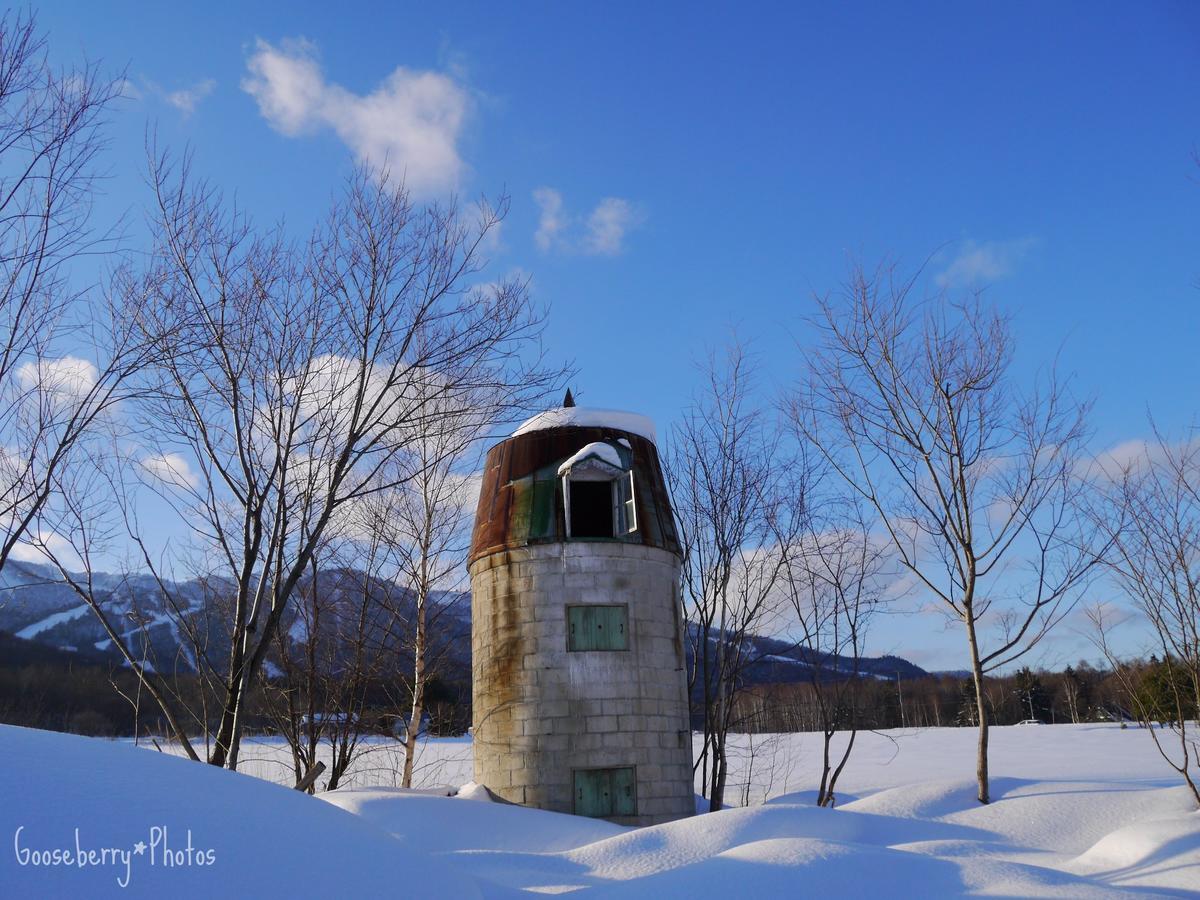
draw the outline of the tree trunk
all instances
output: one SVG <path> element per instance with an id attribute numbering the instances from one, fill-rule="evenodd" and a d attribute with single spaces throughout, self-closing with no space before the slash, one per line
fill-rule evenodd
<path id="1" fill-rule="evenodd" d="M 423 697 L 425 682 L 426 617 L 425 598 L 420 597 L 416 614 L 416 642 L 414 650 L 414 668 L 413 699 L 410 718 L 407 724 L 405 744 L 405 754 L 402 781 L 402 787 L 408 788 L 412 787 L 412 780 L 417 740 L 420 730 L 420 725 L 423 714 Z"/>
<path id="2" fill-rule="evenodd" d="M 851 730 L 847 746 L 839 763 L 833 771 L 830 777 L 827 792 L 827 806 L 832 808 L 836 803 L 836 793 L 835 795 L 836 784 L 843 770 L 851 755 L 857 734 L 857 726 Z"/>
<path id="3" fill-rule="evenodd" d="M 984 693 L 983 671 L 978 646 L 973 609 L 969 605 L 966 609 L 966 624 L 971 657 L 972 675 L 974 683 L 977 714 L 979 728 L 977 754 L 977 782 L 978 790 L 977 797 L 980 803 L 986 804 L 990 802 L 988 763 L 988 753 L 989 725 Z"/>
<path id="4" fill-rule="evenodd" d="M 245 669 L 240 680 L 242 681 L 232 699 L 232 705 L 231 726 L 229 736 L 229 750 L 225 764 L 226 768 L 236 771 L 240 753 L 240 743 L 243 729 L 244 701 L 248 690 Z"/>
<path id="5" fill-rule="evenodd" d="M 830 768 L 830 745 L 833 734 L 827 727 L 823 731 L 823 745 L 822 770 L 817 802 L 819 807 L 827 806 L 830 795 L 829 784 Z"/>
<path id="6" fill-rule="evenodd" d="M 235 725 L 234 714 L 238 689 L 236 678 L 232 678 L 226 686 L 225 699 L 222 707 L 221 720 L 214 738 L 214 747 L 209 759 L 210 764 L 220 767 L 225 767 L 228 761 Z"/>
<path id="7" fill-rule="evenodd" d="M 710 811 L 718 811 L 724 807 L 723 801 L 726 782 L 726 759 L 725 736 L 723 731 L 714 735 L 713 783 L 710 795 Z"/>

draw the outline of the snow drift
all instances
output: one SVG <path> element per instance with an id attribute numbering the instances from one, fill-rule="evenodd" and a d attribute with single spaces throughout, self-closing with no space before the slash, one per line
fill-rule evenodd
<path id="1" fill-rule="evenodd" d="M 1190 896 L 1200 894 L 1200 817 L 1143 734 L 1106 725 L 995 729 L 993 740 L 993 804 L 980 806 L 968 773 L 972 736 L 965 728 L 864 734 L 844 777 L 847 790 L 836 809 L 818 809 L 811 803 L 813 735 L 780 735 L 769 757 L 759 745 L 755 781 L 735 766 L 733 780 L 746 776 L 750 796 L 771 801 L 642 829 L 497 803 L 479 785 L 403 790 L 379 784 L 396 770 L 369 759 L 350 780 L 362 786 L 309 797 L 271 783 L 120 743 L 0 726 L 0 753 L 8 763 L 0 790 L 0 895 L 5 897 L 320 896 L 508 897 L 526 892 L 642 897 L 761 897 L 805 895 L 878 898 L 983 896 L 1084 898 Z M 469 769 L 469 744 L 432 741 L 422 749 L 423 764 L 448 780 Z M 286 752 L 278 742 L 250 741 L 244 750 L 267 772 L 267 758 Z M 748 736 L 735 736 L 737 767 L 747 762 Z M 89 854 L 79 866 L 77 847 Z"/>
<path id="2" fill-rule="evenodd" d="M 426 854 L 417 854 L 368 822 L 288 788 L 194 762 L 107 741 L 0 725 L 0 756 L 7 764 L 0 792 L 0 835 L 5 845 L 0 857 L 0 894 L 6 897 L 117 897 L 164 896 L 210 898 L 219 895 L 248 897 L 338 897 L 360 892 L 384 895 L 479 897 L 475 883 Z"/>

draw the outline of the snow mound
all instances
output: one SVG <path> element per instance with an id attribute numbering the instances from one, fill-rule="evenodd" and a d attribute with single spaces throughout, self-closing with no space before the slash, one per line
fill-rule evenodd
<path id="1" fill-rule="evenodd" d="M 475 782 L 471 781 L 461 786 L 454 795 L 458 798 L 477 801 L 494 802 L 494 797 L 486 787 Z"/>
<path id="2" fill-rule="evenodd" d="M 1173 874 L 1186 867 L 1192 867 L 1195 877 L 1192 887 L 1200 893 L 1200 812 L 1187 812 L 1170 817 L 1128 825 L 1106 835 L 1068 865 L 1075 872 L 1101 875 L 1115 884 L 1132 883 L 1143 885 L 1171 887 L 1179 883 Z"/>
<path id="3" fill-rule="evenodd" d="M 865 798 L 840 805 L 841 810 L 869 813 L 892 817 L 929 819 L 940 817 L 979 806 L 976 793 L 976 783 L 972 780 L 959 778 L 955 779 L 936 779 L 882 790 Z"/>
<path id="4" fill-rule="evenodd" d="M 776 838 L 736 845 L 706 860 L 699 860 L 637 880 L 619 882 L 604 892 L 606 896 L 650 897 L 777 897 L 822 896 L 845 898 L 917 898 L 946 897 L 961 894 L 962 886 L 954 867 L 941 861 L 887 850 L 835 843 L 828 840 Z"/>
<path id="5" fill-rule="evenodd" d="M 819 790 L 807 790 L 803 791 L 797 791 L 771 798 L 764 801 L 768 805 L 816 805 L 819 795 Z M 841 808 L 860 799 L 857 796 L 837 790 L 835 794 L 835 807 Z"/>
<path id="6" fill-rule="evenodd" d="M 390 896 L 402 891 L 415 896 L 480 897 L 478 884 L 427 855 L 415 854 L 373 825 L 304 794 L 254 778 L 120 743 L 0 725 L 0 757 L 10 762 L 0 780 L 0 834 L 9 849 L 0 857 L 0 895 L 19 897 L 82 897 L 347 896 L 349 892 Z"/>
<path id="7" fill-rule="evenodd" d="M 656 431 L 653 421 L 647 417 L 639 414 L 616 410 L 582 407 L 564 407 L 543 411 L 525 421 L 513 432 L 513 437 L 532 432 L 563 427 L 607 427 L 642 436 L 651 442 L 656 444 Z"/>
<path id="8" fill-rule="evenodd" d="M 962 771 L 974 748 L 968 728 L 865 734 L 843 781 L 849 791 L 835 810 L 816 808 L 812 767 L 787 778 L 766 805 L 729 809 L 642 829 L 495 802 L 483 786 L 343 789 L 312 798 L 261 781 L 116 743 L 0 726 L 0 753 L 11 764 L 0 777 L 0 837 L 11 842 L 0 858 L 0 896 L 454 896 L 510 897 L 519 892 L 568 892 L 645 897 L 765 897 L 827 894 L 841 898 L 1000 896 L 1074 898 L 1192 896 L 1200 891 L 1200 812 L 1142 735 L 1093 726 L 1048 726 L 1041 729 L 996 729 L 992 804 L 980 805 L 970 777 L 929 781 L 929 772 Z M 127 870 L 109 863 L 78 868 L 19 865 L 11 841 L 19 827 L 19 845 L 39 851 L 74 847 L 76 827 L 81 847 L 130 849 L 157 827 L 176 853 L 188 845 L 217 852 L 212 867 L 179 864 L 170 869 L 131 855 L 131 890 L 117 886 Z M 438 777 L 466 781 L 462 741 L 428 743 Z M 816 739 L 812 735 L 784 735 L 776 743 L 789 768 Z M 356 777 L 393 778 L 395 769 L 373 762 Z M 247 767 L 274 745 L 260 743 L 245 754 Z"/>
<path id="9" fill-rule="evenodd" d="M 372 789 L 340 790 L 318 794 L 320 798 L 369 822 L 397 838 L 406 847 L 432 853 L 445 853 L 461 851 L 552 852 L 576 848 L 630 830 L 603 820 L 573 816 L 502 803 L 457 802 L 457 798 L 393 789 Z M 484 792 L 481 788 L 471 792 L 472 799 Z"/>

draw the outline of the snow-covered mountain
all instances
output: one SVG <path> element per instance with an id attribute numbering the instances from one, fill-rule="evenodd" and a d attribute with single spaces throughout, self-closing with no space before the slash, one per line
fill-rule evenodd
<path id="1" fill-rule="evenodd" d="M 0 630 L 63 649 L 115 655 L 108 636 L 81 597 L 52 566 L 9 561 L 0 573 Z M 131 636 L 144 630 L 156 648 L 167 649 L 180 645 L 175 620 L 167 612 L 177 608 L 186 616 L 203 612 L 207 592 L 199 581 L 159 584 L 152 576 L 136 573 L 128 574 L 92 573 L 91 580 L 97 598 L 122 636 Z M 71 577 L 83 582 L 87 576 L 76 572 Z"/>
<path id="2" fill-rule="evenodd" d="M 92 582 L 101 607 L 128 645 L 144 649 L 142 634 L 148 636 L 147 660 L 166 660 L 187 670 L 195 670 L 192 642 L 180 633 L 181 623 L 201 634 L 212 660 L 226 657 L 229 639 L 223 624 L 222 608 L 230 595 L 228 583 L 213 577 L 160 582 L 148 574 L 92 573 Z M 121 657 L 97 617 L 71 586 L 50 566 L 11 561 L 0 575 L 0 630 L 29 641 L 91 657 L 100 656 L 119 662 Z M 320 586 L 327 599 L 321 628 L 336 629 L 339 615 L 356 614 L 363 595 L 380 596 L 384 585 L 366 582 L 362 572 L 345 569 L 323 571 Z M 432 600 L 441 612 L 437 618 L 439 636 L 451 642 L 451 657 L 460 657 L 469 668 L 469 595 L 437 593 Z M 283 628 L 297 643 L 305 641 L 305 628 L 293 611 L 284 618 Z M 404 620 L 411 620 L 411 600 L 391 589 L 391 608 Z M 377 603 L 373 615 L 390 615 Z M 338 602 L 340 596 L 347 598 L 349 606 Z M 78 573 L 71 578 L 81 580 L 87 577 Z M 302 590 L 310 586 L 307 580 L 301 583 Z"/>
<path id="3" fill-rule="evenodd" d="M 67 650 L 118 658 L 112 643 L 89 608 L 51 566 L 11 561 L 0 574 L 0 629 L 24 639 Z M 111 622 L 121 625 L 123 637 L 137 637 L 144 626 L 158 659 L 182 658 L 187 666 L 189 647 L 179 639 L 176 608 L 191 622 L 204 624 L 222 593 L 219 579 L 194 579 L 184 582 L 159 582 L 147 574 L 93 573 L 92 579 Z M 755 660 L 744 674 L 749 683 L 790 683 L 810 680 L 814 668 L 823 680 L 845 678 L 853 671 L 853 660 L 811 652 L 782 639 L 754 636 L 750 656 Z M 439 629 L 449 640 L 451 657 L 467 672 L 470 665 L 470 599 L 467 593 L 442 593 L 435 599 L 443 611 Z M 896 655 L 859 659 L 860 675 L 889 681 L 923 677 L 928 673 Z M 363 587 L 363 574 L 352 570 L 336 570 L 323 574 L 324 590 L 359 592 Z M 303 630 L 294 619 L 286 623 L 296 640 L 303 640 Z M 220 645 L 220 628 L 211 628 L 207 632 Z"/>

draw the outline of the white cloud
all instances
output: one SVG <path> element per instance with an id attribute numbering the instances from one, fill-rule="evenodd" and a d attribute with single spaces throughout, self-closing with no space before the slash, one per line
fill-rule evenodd
<path id="1" fill-rule="evenodd" d="M 639 219 L 637 212 L 629 201 L 621 198 L 609 197 L 602 200 L 588 217 L 586 234 L 583 243 L 585 252 L 600 255 L 616 255 L 622 251 L 624 239 L 628 231 L 638 223 Z"/>
<path id="2" fill-rule="evenodd" d="M 464 515 L 473 514 L 478 504 L 482 485 L 482 475 L 477 474 L 450 476 L 456 483 L 454 489 L 454 501 L 462 510 Z"/>
<path id="3" fill-rule="evenodd" d="M 501 278 L 496 280 L 482 281 L 471 285 L 471 289 L 486 297 L 494 297 L 496 293 L 502 290 L 509 284 L 515 282 L 525 285 L 527 289 L 532 290 L 533 280 L 532 275 L 520 267 L 513 267 Z"/>
<path id="4" fill-rule="evenodd" d="M 534 236 L 535 242 L 541 251 L 547 251 L 557 242 L 567 223 L 564 217 L 562 196 L 560 192 L 548 187 L 534 189 L 533 198 L 540 210 L 538 226 Z"/>
<path id="5" fill-rule="evenodd" d="M 265 120 L 280 133 L 294 137 L 331 128 L 362 163 L 379 170 L 388 169 L 404 176 L 406 184 L 416 192 L 430 192 L 455 186 L 463 168 L 457 145 L 470 102 L 467 91 L 450 77 L 436 72 L 397 68 L 373 91 L 362 96 L 324 79 L 314 43 L 301 39 L 284 40 L 278 47 L 259 39 L 248 61 L 249 74 L 242 81 L 242 89 L 254 97 Z"/>
<path id="6" fill-rule="evenodd" d="M 1148 462 L 1162 458 L 1162 447 L 1142 439 L 1132 439 L 1120 443 L 1099 453 L 1091 460 L 1081 460 L 1078 471 L 1079 475 L 1086 475 L 1091 471 L 1096 471 L 1101 477 L 1111 480 L 1119 480 L 1124 472 L 1142 470 Z"/>
<path id="7" fill-rule="evenodd" d="M 165 95 L 166 101 L 187 116 L 191 115 L 201 101 L 211 94 L 216 85 L 216 81 L 210 78 L 196 83 L 190 87 L 170 92 Z"/>
<path id="8" fill-rule="evenodd" d="M 71 400 L 81 400 L 96 383 L 100 372 L 92 362 L 76 357 L 66 356 L 56 359 L 45 359 L 23 364 L 17 371 L 17 379 L 23 390 L 30 391 L 36 389 L 41 392 Z"/>
<path id="9" fill-rule="evenodd" d="M 970 287 L 997 280 L 1011 274 L 1018 263 L 1036 243 L 1032 236 L 1006 241 L 977 242 L 971 239 L 964 242 L 960 251 L 950 262 L 945 269 L 935 276 L 936 283 L 943 287 Z"/>
<path id="10" fill-rule="evenodd" d="M 122 79 L 119 86 L 120 96 L 133 101 L 144 101 L 151 99 L 164 102 L 176 109 L 186 118 L 196 111 L 201 102 L 212 94 L 218 82 L 211 78 L 202 79 L 191 85 L 173 90 L 167 90 L 160 84 L 147 78 L 139 77 L 136 82 L 128 78 Z"/>
<path id="11" fill-rule="evenodd" d="M 51 555 L 68 568 L 77 570 L 83 568 L 83 563 L 72 544 L 65 538 L 53 532 L 40 532 L 31 535 L 29 540 L 16 542 L 10 553 L 10 558 L 15 561 L 39 564 L 51 564 L 53 560 Z"/>
<path id="12" fill-rule="evenodd" d="M 119 80 L 118 89 L 118 93 L 121 98 L 135 101 L 141 101 L 144 97 L 143 91 L 129 78 L 123 78 Z"/>
<path id="13" fill-rule="evenodd" d="M 1154 467 L 1165 465 L 1169 467 L 1200 451 L 1200 437 L 1193 436 L 1180 441 L 1151 440 L 1136 438 L 1121 442 L 1096 454 L 1093 458 L 1081 460 L 1076 471 L 1082 477 L 1093 475 L 1109 481 L 1117 481 L 1127 474 L 1134 475 L 1148 472 Z"/>
<path id="14" fill-rule="evenodd" d="M 535 244 L 544 252 L 553 249 L 590 255 L 614 256 L 624 251 L 626 235 L 643 222 L 644 217 L 635 205 L 627 199 L 616 197 L 604 197 L 589 214 L 577 221 L 565 211 L 562 193 L 546 186 L 533 191 L 533 199 L 540 209 L 538 227 L 534 236 Z"/>
<path id="15" fill-rule="evenodd" d="M 186 458 L 177 453 L 165 453 L 146 457 L 141 460 L 141 466 L 151 475 L 164 483 L 181 487 L 195 487 L 199 482 L 197 475 L 193 472 Z"/>

